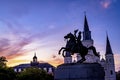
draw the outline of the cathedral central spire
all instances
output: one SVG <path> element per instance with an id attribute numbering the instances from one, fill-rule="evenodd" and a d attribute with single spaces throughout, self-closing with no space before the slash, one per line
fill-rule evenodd
<path id="1" fill-rule="evenodd" d="M 92 40 L 91 37 L 91 31 L 89 29 L 87 18 L 85 13 L 84 25 L 83 38 L 83 40 Z"/>
<path id="2" fill-rule="evenodd" d="M 85 14 L 84 25 L 84 31 L 89 31 L 89 28 L 86 16 Z"/>
<path id="3" fill-rule="evenodd" d="M 109 54 L 113 54 L 110 43 L 110 42 L 107 34 L 106 45 L 106 55 Z"/>

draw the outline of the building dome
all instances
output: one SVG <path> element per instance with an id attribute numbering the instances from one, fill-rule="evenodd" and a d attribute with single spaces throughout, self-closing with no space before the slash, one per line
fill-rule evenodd
<path id="1" fill-rule="evenodd" d="M 34 59 L 37 58 L 36 55 L 32 58 Z"/>
<path id="2" fill-rule="evenodd" d="M 35 52 L 33 59 L 33 63 L 37 63 L 36 62 L 38 63 L 36 54 Z"/>
<path id="3" fill-rule="evenodd" d="M 37 59 L 36 53 L 35 52 L 33 59 Z"/>

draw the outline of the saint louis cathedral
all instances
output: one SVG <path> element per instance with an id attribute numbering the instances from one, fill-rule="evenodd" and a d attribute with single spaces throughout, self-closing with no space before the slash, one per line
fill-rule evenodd
<path id="1" fill-rule="evenodd" d="M 89 50 L 87 55 L 85 56 L 86 60 L 86 61 L 83 62 L 85 63 L 99 63 L 103 66 L 101 67 L 104 67 L 105 76 L 105 80 L 116 80 L 115 66 L 114 61 L 114 55 L 112 51 L 112 50 L 108 36 L 107 34 L 106 41 L 106 45 L 105 60 L 104 58 L 100 59 L 100 57 L 94 55 L 92 50 Z M 82 43 L 85 47 L 89 47 L 94 45 L 94 40 L 92 39 L 91 32 L 89 28 L 89 27 L 86 15 L 85 14 L 84 24 L 84 28 L 83 33 L 82 37 L 83 35 Z M 66 52 L 65 56 L 64 57 L 64 61 L 65 65 L 67 63 L 74 63 L 80 60 L 81 58 L 82 57 L 78 54 L 77 53 L 76 60 L 71 60 L 74 58 L 69 54 L 71 53 Z M 98 54 L 100 54 L 99 52 Z"/>

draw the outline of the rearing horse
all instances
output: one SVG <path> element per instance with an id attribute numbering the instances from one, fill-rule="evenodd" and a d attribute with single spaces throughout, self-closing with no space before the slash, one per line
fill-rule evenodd
<path id="1" fill-rule="evenodd" d="M 68 40 L 67 41 L 66 47 L 63 47 L 60 49 L 58 54 L 61 54 L 59 53 L 63 50 L 62 54 L 63 56 L 64 57 L 65 57 L 64 54 L 65 51 L 72 53 L 70 52 L 74 52 L 72 51 L 74 46 L 76 43 L 76 41 L 74 35 L 71 33 L 67 34 L 65 37 L 64 35 L 64 39 Z"/>
<path id="2" fill-rule="evenodd" d="M 68 40 L 67 41 L 66 47 L 62 47 L 59 51 L 59 55 L 63 49 L 63 53 L 62 54 L 64 58 L 64 52 L 67 51 L 65 52 L 70 52 L 72 56 L 74 53 L 79 53 L 82 58 L 82 59 L 77 62 L 80 62 L 81 63 L 86 60 L 85 57 L 88 53 L 89 48 L 90 49 L 93 50 L 94 55 L 99 57 L 98 52 L 97 54 L 96 50 L 94 46 L 91 46 L 88 48 L 84 46 L 83 45 L 80 39 L 79 38 L 79 37 L 76 39 L 76 37 L 71 33 L 70 33 L 65 36 L 63 37 Z M 80 36 L 81 38 L 81 32 L 78 36 Z"/>

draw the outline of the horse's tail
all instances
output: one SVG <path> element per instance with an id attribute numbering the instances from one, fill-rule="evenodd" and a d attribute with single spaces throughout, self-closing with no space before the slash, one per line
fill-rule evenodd
<path id="1" fill-rule="evenodd" d="M 93 46 L 91 46 L 87 49 L 92 49 L 94 54 L 94 55 L 99 57 L 100 56 L 97 52 L 95 47 Z"/>

